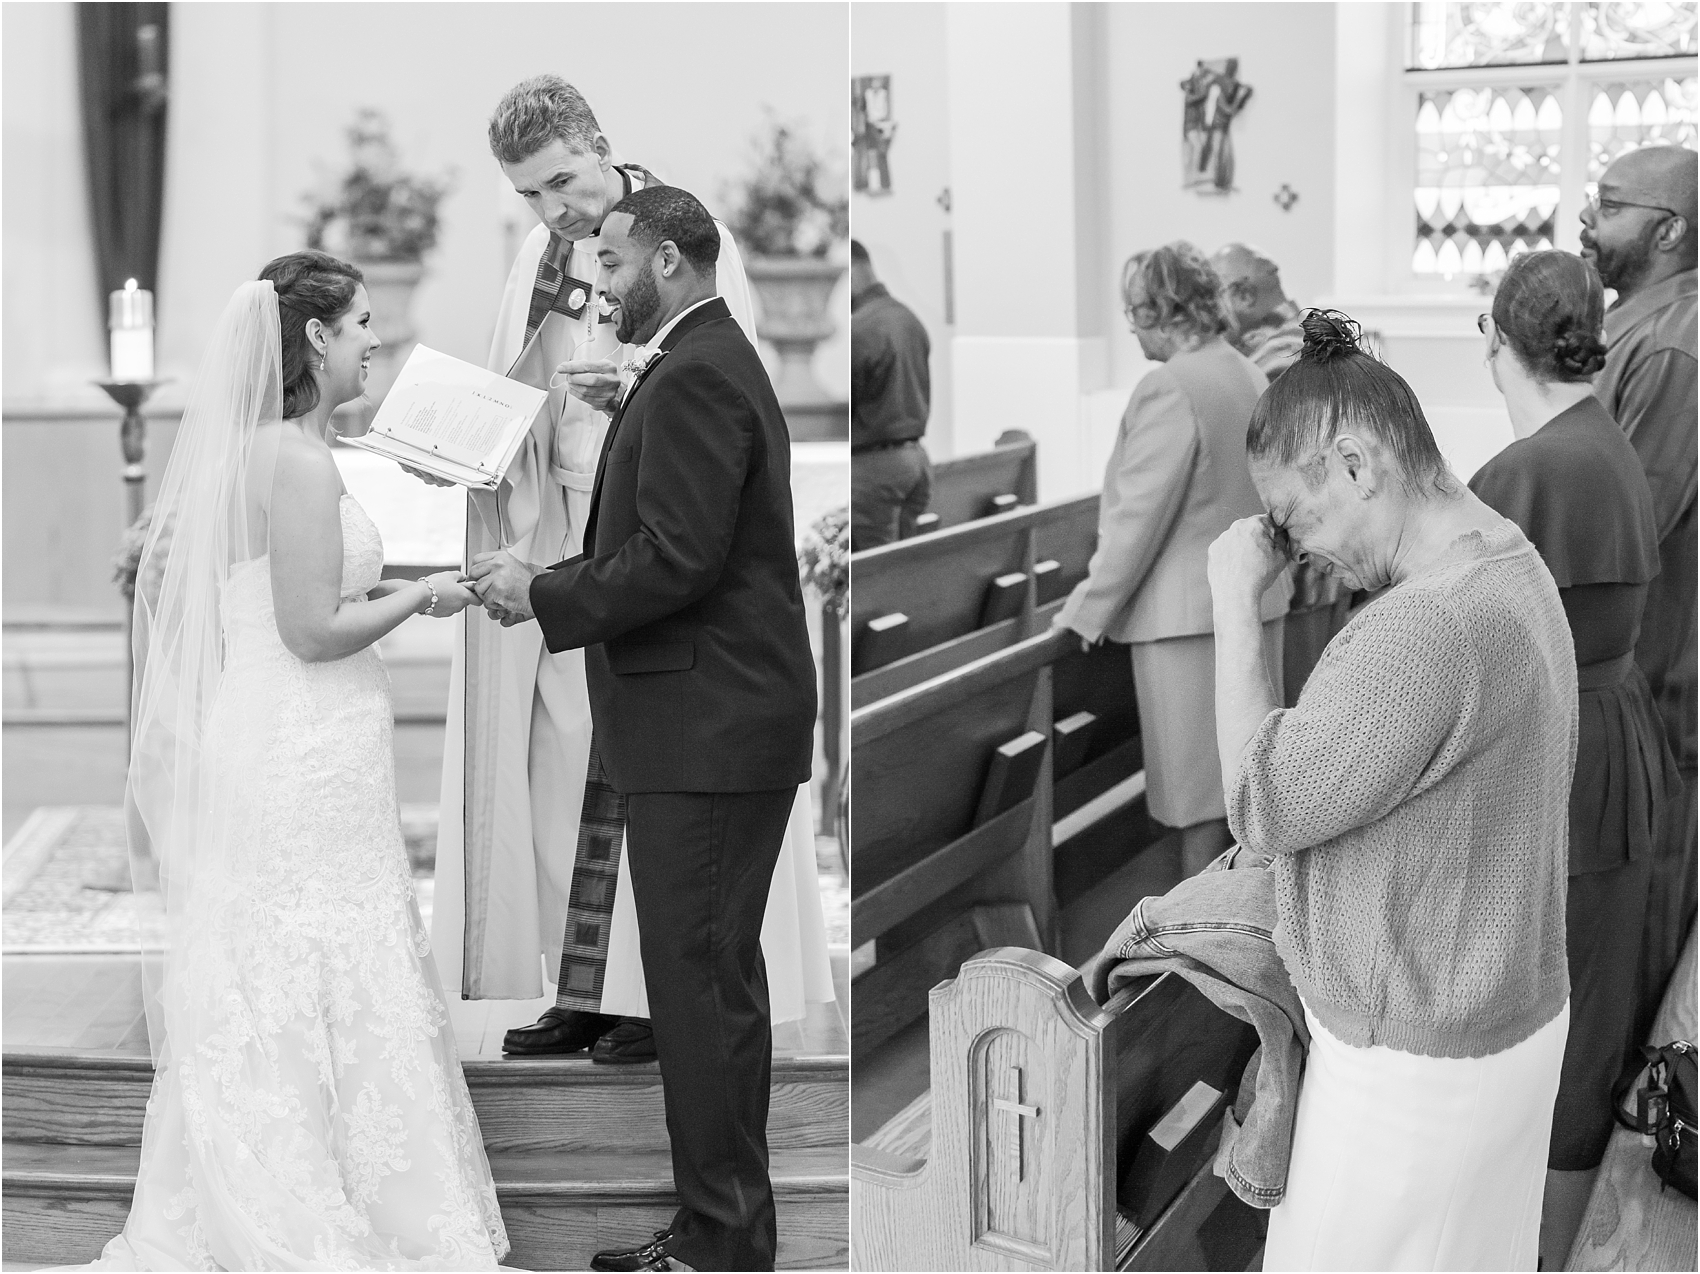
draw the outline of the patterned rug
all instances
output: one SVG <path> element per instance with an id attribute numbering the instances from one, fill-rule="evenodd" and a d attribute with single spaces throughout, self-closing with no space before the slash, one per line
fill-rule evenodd
<path id="1" fill-rule="evenodd" d="M 7 953 L 42 952 L 126 952 L 161 944 L 165 916 L 158 892 L 135 893 L 127 887 L 129 871 L 122 809 L 108 806 L 40 806 L 5 846 L 3 868 L 4 907 L 0 915 L 0 949 Z M 437 833 L 437 807 L 433 804 L 401 805 L 401 821 L 422 911 L 429 923 Z M 830 945 L 848 944 L 849 892 L 836 839 L 816 838 L 823 910 Z"/>

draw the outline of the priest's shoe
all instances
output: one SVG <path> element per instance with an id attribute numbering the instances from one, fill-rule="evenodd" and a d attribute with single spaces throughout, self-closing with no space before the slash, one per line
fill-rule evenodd
<path id="1" fill-rule="evenodd" d="M 588 1049 L 620 1020 L 611 1016 L 552 1007 L 546 1010 L 538 1022 L 530 1026 L 515 1028 L 506 1032 L 503 1041 L 503 1052 L 519 1055 L 540 1055 L 572 1053 Z"/>
<path id="2" fill-rule="evenodd" d="M 597 1064 L 616 1065 L 649 1063 L 657 1060 L 653 1031 L 649 1023 L 643 1019 L 623 1018 L 617 1025 L 597 1039 L 592 1051 L 592 1061 Z"/>
<path id="3" fill-rule="evenodd" d="M 607 1250 L 595 1253 L 589 1267 L 596 1271 L 691 1270 L 695 1268 L 681 1262 L 667 1252 L 666 1247 L 672 1236 L 670 1230 L 657 1231 L 648 1243 L 632 1249 Z"/>

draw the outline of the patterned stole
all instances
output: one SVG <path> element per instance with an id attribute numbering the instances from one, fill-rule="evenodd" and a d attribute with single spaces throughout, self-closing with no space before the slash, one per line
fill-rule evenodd
<path id="1" fill-rule="evenodd" d="M 556 1005 L 563 1009 L 600 1013 L 620 855 L 626 819 L 626 798 L 607 783 L 593 733 L 563 943 Z"/>
<path id="2" fill-rule="evenodd" d="M 571 247 L 551 231 L 546 249 L 540 258 L 528 309 L 525 339 L 521 347 L 528 345 L 546 316 L 554 305 L 566 275 L 562 266 L 570 262 Z"/>
<path id="3" fill-rule="evenodd" d="M 626 798 L 608 785 L 592 731 L 589 762 L 565 926 L 556 1005 L 563 1009 L 600 1013 L 610 933 L 626 819 Z M 560 239 L 551 232 L 549 244 L 540 261 L 528 312 L 527 342 L 557 302 L 566 274 L 562 267 L 570 264 L 571 247 L 562 248 Z M 625 165 L 621 171 L 629 194 L 634 174 L 647 186 L 663 184 L 639 165 Z"/>

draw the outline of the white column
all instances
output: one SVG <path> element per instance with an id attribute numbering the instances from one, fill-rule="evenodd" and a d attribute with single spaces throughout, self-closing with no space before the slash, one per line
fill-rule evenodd
<path id="1" fill-rule="evenodd" d="M 265 4 L 191 4 L 172 7 L 170 100 L 160 266 L 158 353 L 159 374 L 177 378 L 160 395 L 165 401 L 182 397 L 198 365 L 209 333 L 239 283 L 254 278 L 269 259 L 300 244 L 301 232 L 291 219 L 297 213 L 289 194 L 273 188 L 276 141 L 274 23 L 291 19 Z"/>
<path id="2" fill-rule="evenodd" d="M 956 326 L 952 346 L 954 404 L 953 439 L 955 454 L 984 450 L 1006 429 L 1021 428 L 1038 439 L 1041 500 L 1095 488 L 1102 474 L 1088 472 L 1084 395 L 1103 386 L 1107 375 L 1101 320 L 1101 200 L 1093 113 L 1100 107 L 1093 30 L 1101 18 L 1089 4 L 1010 3 L 948 6 L 947 38 L 951 183 Z"/>
<path id="3" fill-rule="evenodd" d="M 109 400 L 88 382 L 107 374 L 106 315 L 97 287 L 79 99 L 74 5 L 66 4 L 6 5 L 3 70 L 4 202 L 6 285 L 4 291 L 4 392 L 8 406 L 72 403 L 110 410 Z"/>

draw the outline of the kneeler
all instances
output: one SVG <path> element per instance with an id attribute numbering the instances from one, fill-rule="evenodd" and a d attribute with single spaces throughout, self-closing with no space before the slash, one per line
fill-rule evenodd
<path id="1" fill-rule="evenodd" d="M 593 733 L 564 933 L 556 1007 L 600 1015 L 609 942 L 626 817 L 626 798 L 607 783 Z"/>

